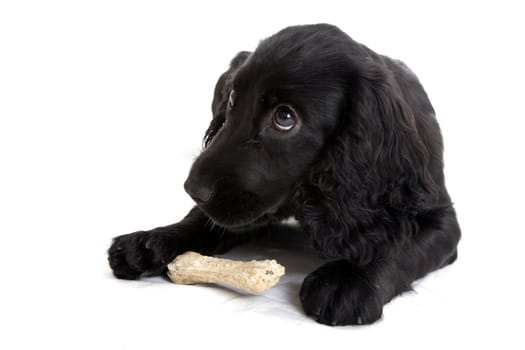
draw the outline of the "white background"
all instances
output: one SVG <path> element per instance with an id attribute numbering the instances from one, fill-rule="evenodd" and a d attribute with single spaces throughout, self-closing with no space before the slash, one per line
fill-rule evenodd
<path id="1" fill-rule="evenodd" d="M 518 2 L 471 2 L 326 1 L 193 2 L 189 5 L 174 1 L 4 1 L 0 2 L 0 349 L 102 349 L 183 348 L 190 345 L 241 348 L 274 348 L 288 345 L 297 348 L 473 348 L 481 346 L 504 349 L 525 348 L 523 337 L 524 290 L 523 275 L 523 150 L 523 95 L 524 91 L 523 12 Z M 176 286 L 160 278 L 132 282 L 113 279 L 104 254 L 113 236 L 177 222 L 193 204 L 181 188 L 193 158 L 198 154 L 202 136 L 211 117 L 210 104 L 215 81 L 238 50 L 254 50 L 259 40 L 290 24 L 331 22 L 374 50 L 403 60 L 418 74 L 434 104 L 445 138 L 447 183 L 457 209 L 463 234 L 457 263 L 418 282 L 413 293 L 406 294 L 385 306 L 384 319 L 373 326 L 329 328 L 304 317 L 296 296 L 302 277 L 309 271 L 296 269 L 304 255 L 258 248 L 236 252 L 241 257 L 279 256 L 291 272 L 278 287 L 259 297 L 241 296 L 217 287 Z"/>

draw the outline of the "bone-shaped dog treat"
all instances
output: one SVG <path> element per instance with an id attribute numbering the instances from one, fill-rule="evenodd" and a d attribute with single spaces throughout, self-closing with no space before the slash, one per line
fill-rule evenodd
<path id="1" fill-rule="evenodd" d="M 248 261 L 246 262 L 204 256 L 194 252 L 187 252 L 176 257 L 168 266 L 168 276 L 174 283 L 181 284 L 210 283 L 215 283 L 222 284 L 237 288 L 252 294 L 260 294 L 277 283 L 285 271 L 284 267 L 273 260 Z"/>

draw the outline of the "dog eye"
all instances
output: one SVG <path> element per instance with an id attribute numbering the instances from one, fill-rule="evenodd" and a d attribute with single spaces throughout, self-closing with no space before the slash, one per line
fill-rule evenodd
<path id="1" fill-rule="evenodd" d="M 296 122 L 296 117 L 294 112 L 291 108 L 284 106 L 279 106 L 276 110 L 273 116 L 273 127 L 280 131 L 289 131 L 295 126 Z"/>
<path id="2" fill-rule="evenodd" d="M 228 102 L 228 107 L 231 108 L 234 106 L 234 90 L 231 90 L 231 91 L 229 95 Z"/>

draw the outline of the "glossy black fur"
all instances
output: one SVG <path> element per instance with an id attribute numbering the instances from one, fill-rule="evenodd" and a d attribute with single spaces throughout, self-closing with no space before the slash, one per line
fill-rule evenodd
<path id="1" fill-rule="evenodd" d="M 441 133 L 428 97 L 414 73 L 402 62 L 380 55 L 358 43 L 334 26 L 322 24 L 287 28 L 261 42 L 253 53 L 241 52 L 232 61 L 229 69 L 218 80 L 212 106 L 213 118 L 205 137 L 205 148 L 193 165 L 184 187 L 198 203 L 182 221 L 173 225 L 116 237 L 109 251 L 109 261 L 116 277 L 130 279 L 163 272 L 167 263 L 180 253 L 189 250 L 210 254 L 222 252 L 249 239 L 256 233 L 289 217 L 295 217 L 313 245 L 328 262 L 307 276 L 299 293 L 305 312 L 321 323 L 332 325 L 369 324 L 382 317 L 383 305 L 399 294 L 410 289 L 413 281 L 455 260 L 460 231 L 452 204 L 444 183 Z M 280 132 L 271 126 L 274 109 L 281 104 L 292 106 L 298 114 L 298 124 L 290 132 Z M 232 88 L 234 92 L 233 104 L 227 103 Z"/>

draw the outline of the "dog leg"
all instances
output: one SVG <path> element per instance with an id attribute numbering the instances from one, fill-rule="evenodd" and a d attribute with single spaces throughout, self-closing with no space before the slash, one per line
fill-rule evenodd
<path id="1" fill-rule="evenodd" d="M 413 281 L 454 261 L 457 256 L 457 244 L 460 238 L 460 230 L 456 220 L 455 211 L 451 208 L 446 208 L 433 211 L 418 218 L 419 231 L 410 242 L 395 252 L 381 259 L 377 259 L 366 265 L 360 266 L 347 260 L 340 260 L 329 262 L 307 276 L 303 283 L 300 294 L 305 313 L 315 318 L 320 323 L 332 325 L 368 324 L 380 319 L 382 315 L 383 305 L 399 294 L 410 289 Z"/>
<path id="2" fill-rule="evenodd" d="M 167 264 L 173 260 L 176 256 L 190 250 L 209 255 L 225 252 L 238 244 L 249 239 L 248 235 L 240 233 L 233 234 L 222 228 L 214 226 L 205 214 L 195 206 L 183 220 L 175 224 L 146 231 L 142 231 L 115 237 L 108 251 L 108 259 L 114 275 L 118 278 L 127 279 L 136 279 L 148 275 L 159 275 L 165 273 Z"/>

